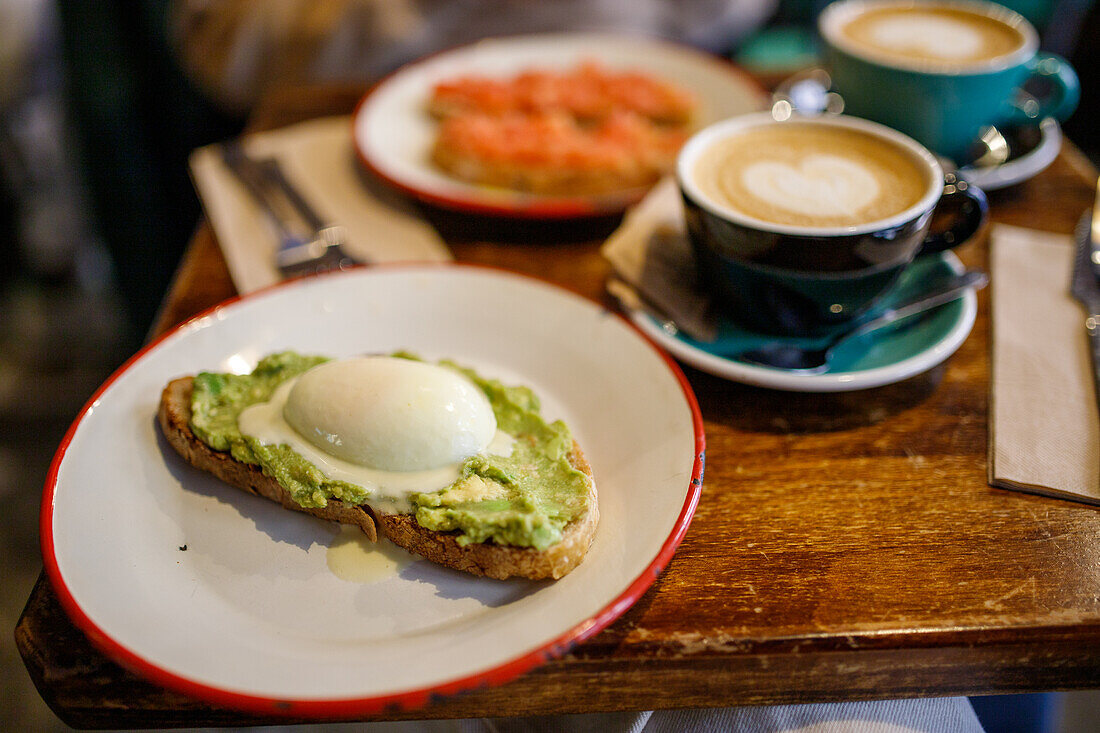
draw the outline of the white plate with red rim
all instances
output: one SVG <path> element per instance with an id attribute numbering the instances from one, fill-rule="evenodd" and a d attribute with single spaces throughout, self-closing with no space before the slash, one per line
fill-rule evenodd
<path id="1" fill-rule="evenodd" d="M 155 683 L 211 703 L 259 713 L 309 717 L 342 717 L 424 705 L 434 696 L 506 681 L 555 656 L 607 626 L 643 594 L 672 556 L 691 519 L 701 491 L 704 442 L 701 415 L 690 387 L 676 365 L 628 322 L 590 301 L 538 280 L 493 269 L 453 264 L 364 268 L 285 283 L 215 307 L 179 327 L 137 354 L 101 387 L 75 421 L 55 456 L 44 492 L 41 525 L 45 569 L 65 610 L 91 641 L 111 658 Z M 541 396 L 545 416 L 567 421 L 593 467 L 600 498 L 601 523 L 583 564 L 559 581 L 491 581 L 417 560 L 393 575 L 365 583 L 342 579 L 327 566 L 326 556 L 338 533 L 336 526 L 241 492 L 186 464 L 163 440 L 153 420 L 162 387 L 173 378 L 203 370 L 247 372 L 262 355 L 286 349 L 337 357 L 406 349 L 429 359 L 451 358 L 508 383 L 525 383 Z"/>
<path id="2" fill-rule="evenodd" d="M 488 39 L 436 54 L 403 67 L 382 81 L 362 99 L 354 115 L 353 140 L 362 163 L 382 180 L 409 195 L 433 205 L 474 213 L 522 218 L 565 218 L 617 213 L 641 199 L 646 190 L 635 189 L 607 195 L 579 197 L 536 195 L 461 181 L 436 168 L 429 159 L 437 125 L 425 109 L 435 83 L 469 74 L 506 78 L 532 68 L 567 70 L 591 59 L 612 70 L 632 70 L 651 74 L 695 94 L 701 104 L 694 126 L 701 127 L 721 119 L 762 109 L 767 105 L 767 96 L 756 82 L 728 61 L 688 46 L 641 36 L 592 33 L 564 33 L 513 36 Z"/>

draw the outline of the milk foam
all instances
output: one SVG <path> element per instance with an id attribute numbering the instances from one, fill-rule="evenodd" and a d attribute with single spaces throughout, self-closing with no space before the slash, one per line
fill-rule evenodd
<path id="1" fill-rule="evenodd" d="M 929 174 L 911 153 L 891 141 L 856 129 L 791 121 L 745 129 L 710 143 L 693 161 L 692 181 L 703 198 L 753 219 L 787 226 L 810 227 L 850 227 L 885 220 L 917 204 L 929 189 Z"/>
<path id="2" fill-rule="evenodd" d="M 852 13 L 840 28 L 841 34 L 854 43 L 857 50 L 894 59 L 942 64 L 952 68 L 995 59 L 1018 50 L 1025 42 L 1025 35 L 1008 22 L 960 7 L 927 3 L 920 6 L 887 3 L 879 6 L 872 5 L 864 11 Z"/>
<path id="3" fill-rule="evenodd" d="M 877 20 L 868 28 L 869 40 L 885 49 L 910 52 L 930 57 L 948 60 L 968 59 L 982 55 L 985 44 L 984 36 L 970 25 L 952 18 L 933 14 L 915 12 L 903 17 L 899 16 L 885 17 Z"/>
<path id="4" fill-rule="evenodd" d="M 741 172 L 742 183 L 753 195 L 774 206 L 811 217 L 844 216 L 855 216 L 880 196 L 880 186 L 874 174 L 855 161 L 830 154 L 814 154 L 804 159 L 798 166 L 776 161 L 759 161 L 745 167 Z"/>

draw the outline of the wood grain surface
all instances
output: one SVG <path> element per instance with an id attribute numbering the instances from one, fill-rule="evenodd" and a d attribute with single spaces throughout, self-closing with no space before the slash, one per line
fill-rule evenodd
<path id="1" fill-rule="evenodd" d="M 684 543 L 652 589 L 615 624 L 569 653 L 499 688 L 474 690 L 415 711 L 392 710 L 380 718 L 406 719 L 713 706 L 1100 688 L 1100 509 L 1074 503 L 991 488 L 986 484 L 989 369 L 988 295 L 982 292 L 974 331 L 955 356 L 930 372 L 902 383 L 862 392 L 833 395 L 782 393 L 736 384 L 685 368 L 703 411 L 708 442 L 703 496 Z M 123 727 L 241 725 L 279 722 L 210 707 L 146 683 L 106 659 L 67 621 L 46 581 L 40 578 L 15 632 L 18 647 L 43 698 L 63 720 L 76 727 Z M 607 301 L 602 286 L 609 269 L 597 249 L 615 220 L 555 225 L 509 225 L 427 210 L 460 261 L 489 264 L 541 277 L 596 300 Z M 1051 167 L 1032 180 L 990 196 L 994 221 L 1067 233 L 1092 201 L 1096 170 L 1070 143 Z M 158 333 L 235 293 L 212 233 L 203 223 L 183 260 L 155 329 Z M 289 90 L 270 98 L 253 123 L 259 129 L 351 110 L 363 90 L 343 87 Z M 983 235 L 958 250 L 966 265 L 985 266 L 986 242 Z"/>

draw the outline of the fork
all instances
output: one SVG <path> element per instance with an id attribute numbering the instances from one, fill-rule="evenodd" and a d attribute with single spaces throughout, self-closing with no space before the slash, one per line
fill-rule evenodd
<path id="1" fill-rule="evenodd" d="M 346 233 L 343 227 L 327 222 L 318 215 L 286 177 L 277 161 L 272 158 L 253 158 L 246 153 L 238 140 L 232 140 L 221 145 L 222 159 L 259 204 L 262 211 L 275 228 L 279 238 L 279 245 L 275 253 L 275 264 L 285 278 L 299 277 L 335 269 L 345 269 L 357 263 L 345 250 Z"/>

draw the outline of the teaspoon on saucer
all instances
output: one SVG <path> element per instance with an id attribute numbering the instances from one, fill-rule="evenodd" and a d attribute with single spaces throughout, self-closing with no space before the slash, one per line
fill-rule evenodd
<path id="1" fill-rule="evenodd" d="M 726 357 L 748 363 L 805 374 L 820 374 L 827 371 L 832 353 L 837 346 L 848 340 L 877 330 L 904 318 L 915 315 L 948 303 L 957 298 L 968 288 L 980 289 L 988 283 L 988 275 L 982 270 L 968 270 L 910 298 L 894 305 L 876 317 L 852 329 L 832 335 L 825 343 L 810 347 L 801 347 L 784 340 L 778 340 Z"/>

